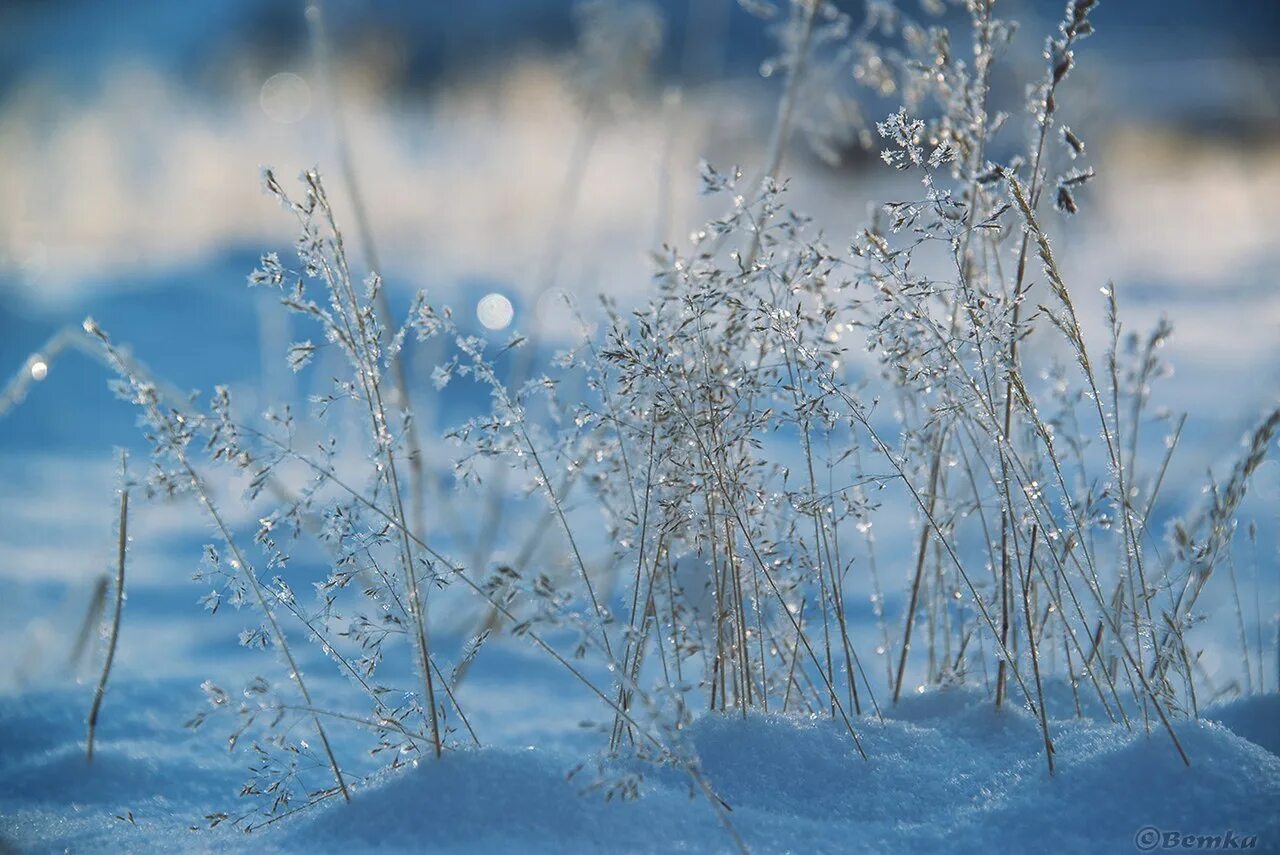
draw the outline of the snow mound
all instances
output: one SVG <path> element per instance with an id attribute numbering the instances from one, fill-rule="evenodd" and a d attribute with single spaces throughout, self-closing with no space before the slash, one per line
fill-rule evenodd
<path id="1" fill-rule="evenodd" d="M 854 722 L 869 760 L 861 759 L 846 729 L 829 719 L 727 715 L 703 716 L 684 733 L 708 779 L 731 809 L 732 824 L 754 852 L 1131 852 L 1139 830 L 1258 838 L 1255 852 L 1280 850 L 1280 757 L 1273 753 L 1278 697 L 1248 699 L 1213 708 L 1202 721 L 1179 721 L 1174 727 L 1193 765 L 1184 767 L 1164 730 L 1134 721 L 1130 730 L 1097 716 L 1053 720 L 1058 773 L 1047 775 L 1038 722 L 1018 706 L 996 711 L 982 693 L 950 689 L 907 697 L 881 721 L 867 715 Z M 611 769 L 644 776 L 638 801 L 605 801 L 599 792 L 582 794 L 595 769 L 567 778 L 580 759 L 568 752 L 500 747 L 458 751 L 381 778 L 378 784 L 357 790 L 350 804 L 333 802 L 246 836 L 225 823 L 210 832 L 203 816 L 216 810 L 244 811 L 235 794 L 244 780 L 245 759 L 208 734 L 183 731 L 177 712 L 199 694 L 183 682 L 123 681 L 115 687 L 92 767 L 83 762 L 83 691 L 42 690 L 0 700 L 0 852 L 121 851 L 172 852 L 682 852 L 731 851 L 734 846 L 711 808 L 681 770 L 617 761 Z M 337 745 L 340 755 L 358 756 L 355 742 Z"/>
<path id="2" fill-rule="evenodd" d="M 883 724 L 866 718 L 856 724 L 870 760 L 860 759 L 846 730 L 830 721 L 760 716 L 713 716 L 698 720 L 687 733 L 717 791 L 732 808 L 732 822 L 754 852 L 1028 851 L 1034 847 L 1059 852 L 1128 851 L 1142 828 L 1185 834 L 1257 836 L 1258 850 L 1280 847 L 1280 759 L 1214 722 L 1180 722 L 1174 727 L 1193 765 L 1184 767 L 1165 732 L 1079 719 L 1054 722 L 1057 774 L 1047 775 L 1037 722 L 1021 709 L 994 710 L 979 694 L 941 690 L 905 700 Z M 390 851 L 551 852 L 578 851 L 647 852 L 729 850 L 732 844 L 701 795 L 691 796 L 686 776 L 673 769 L 647 770 L 640 800 L 620 803 L 578 793 L 578 779 L 565 780 L 575 762 L 566 756 L 534 751 L 483 749 L 453 753 L 440 762 L 425 763 L 291 826 L 277 843 L 285 847 Z"/>

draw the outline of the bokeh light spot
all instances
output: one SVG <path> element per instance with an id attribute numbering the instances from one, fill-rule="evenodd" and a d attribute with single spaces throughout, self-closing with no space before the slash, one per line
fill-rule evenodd
<path id="1" fill-rule="evenodd" d="M 284 124 L 292 124 L 304 118 L 311 109 L 311 94 L 309 84 L 300 76 L 291 72 L 283 72 L 274 75 L 265 81 L 260 92 L 260 104 L 265 114 L 273 121 Z"/>
<path id="2" fill-rule="evenodd" d="M 483 297 L 477 304 L 477 316 L 481 324 L 489 330 L 501 330 L 510 325 L 514 316 L 514 307 L 507 297 L 499 293 L 490 293 Z"/>

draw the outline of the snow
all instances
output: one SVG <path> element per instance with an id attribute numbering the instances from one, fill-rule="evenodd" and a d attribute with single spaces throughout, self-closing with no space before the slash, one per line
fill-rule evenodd
<path id="1" fill-rule="evenodd" d="M 1280 758 L 1259 743 L 1275 748 L 1280 695 L 1259 696 L 1216 708 L 1205 719 L 1174 724 L 1192 765 L 1184 768 L 1165 733 L 1086 718 L 1052 720 L 1058 769 L 1051 779 L 1045 767 L 1037 721 L 1019 707 L 995 710 L 979 690 L 941 689 L 906 698 L 880 722 L 868 715 L 855 722 L 870 760 L 860 760 L 845 729 L 826 718 L 718 715 L 700 717 L 685 733 L 713 787 L 731 807 L 732 824 L 754 852 L 1034 851 L 1071 852 L 1129 851 L 1139 829 L 1257 838 L 1258 851 L 1280 848 Z M 729 851 L 733 844 L 701 794 L 691 794 L 687 776 L 679 770 L 618 761 L 618 771 L 644 774 L 638 801 L 605 801 L 599 792 L 582 793 L 591 769 L 568 780 L 579 756 L 565 749 L 508 745 L 456 751 L 383 776 L 376 785 L 357 791 L 350 804 L 333 802 L 247 835 L 224 824 L 209 831 L 203 815 L 218 808 L 234 813 L 245 757 L 229 753 L 212 734 L 183 732 L 181 707 L 196 697 L 184 681 L 129 680 L 111 691 L 94 764 L 82 759 L 84 689 L 65 687 L 34 691 L 0 701 L 0 841 L 21 851 L 133 851 L 628 852 Z"/>

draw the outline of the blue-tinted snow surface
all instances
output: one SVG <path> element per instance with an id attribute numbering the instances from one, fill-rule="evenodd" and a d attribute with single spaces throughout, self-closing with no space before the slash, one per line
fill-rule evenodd
<path id="1" fill-rule="evenodd" d="M 1058 774 L 1047 776 L 1036 720 L 1018 707 L 997 711 L 976 691 L 942 690 L 907 698 L 880 723 L 869 717 L 856 722 L 870 761 L 860 760 L 845 730 L 828 719 L 716 716 L 701 718 L 684 734 L 717 792 L 732 807 L 731 822 L 753 852 L 979 851 L 1132 852 L 1135 834 L 1148 825 L 1164 832 L 1256 836 L 1259 852 L 1280 849 L 1280 757 L 1210 721 L 1182 721 L 1175 728 L 1192 764 L 1185 768 L 1164 732 L 1083 719 L 1053 721 Z M 640 800 L 622 803 L 579 792 L 582 778 L 566 779 L 580 758 L 564 750 L 508 746 L 456 751 L 389 775 L 345 805 L 336 802 L 251 834 L 221 828 L 208 832 L 203 815 L 217 809 L 235 812 L 244 756 L 229 755 L 214 735 L 186 733 L 172 714 L 179 698 L 195 704 L 198 692 L 174 682 L 128 681 L 111 692 L 96 760 L 86 766 L 81 743 L 86 690 L 56 689 L 0 702 L 0 824 L 5 842 L 21 851 L 154 851 L 653 852 L 730 850 L 732 842 L 701 795 L 691 795 L 687 776 L 675 769 L 645 768 Z M 1250 700 L 1248 716 L 1258 723 L 1277 720 L 1280 698 L 1270 695 Z M 347 756 L 354 749 L 340 738 L 336 750 Z"/>

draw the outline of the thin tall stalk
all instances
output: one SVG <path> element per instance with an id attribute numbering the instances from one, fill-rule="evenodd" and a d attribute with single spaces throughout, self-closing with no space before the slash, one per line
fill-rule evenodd
<path id="1" fill-rule="evenodd" d="M 1050 735 L 1040 667 L 1040 662 L 1033 619 L 1029 589 L 1035 585 L 1032 576 L 1035 566 L 1035 555 L 1039 526 L 1033 526 L 1028 556 L 1026 575 L 1020 575 L 1022 598 L 1027 631 L 1028 644 L 1032 661 L 1037 693 L 1039 718 L 1043 735 L 1045 753 L 1049 774 L 1054 775 L 1054 746 Z"/>
<path id="2" fill-rule="evenodd" d="M 119 636 L 124 598 L 125 570 L 128 535 L 128 510 L 129 490 L 127 480 L 127 455 L 122 450 L 120 456 L 122 482 L 118 518 L 118 534 L 114 605 L 103 670 L 98 681 L 87 722 L 86 757 L 87 762 L 93 762 L 96 728 L 116 650 Z"/>
<path id="3" fill-rule="evenodd" d="M 317 68 L 330 102 L 330 115 L 340 174 L 349 197 L 358 240 L 370 271 L 381 277 L 383 270 L 360 182 L 358 178 L 326 25 L 324 0 L 308 0 L 305 17 L 307 21 Z M 412 501 L 410 518 L 416 531 L 426 531 L 426 489 L 428 481 L 417 421 L 410 416 L 404 429 Z M 413 413 L 412 401 L 403 355 L 397 352 L 391 355 L 389 367 L 393 382 L 392 403 L 405 413 Z M 385 339 L 385 332 L 394 328 L 393 315 L 386 289 L 380 288 L 373 297 Z"/>

